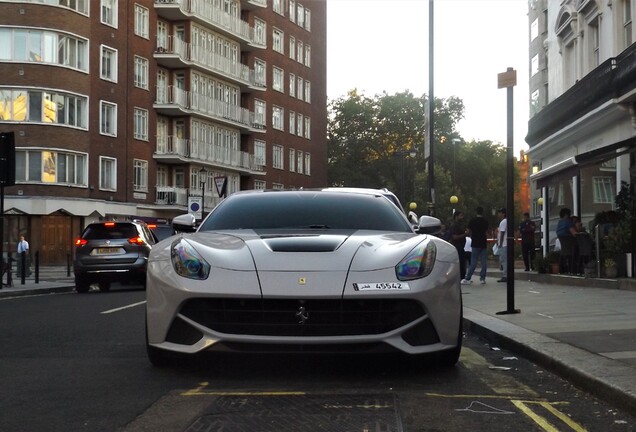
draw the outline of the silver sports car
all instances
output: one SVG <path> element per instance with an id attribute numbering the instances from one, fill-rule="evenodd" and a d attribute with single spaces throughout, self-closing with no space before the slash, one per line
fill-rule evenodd
<path id="1" fill-rule="evenodd" d="M 452 245 L 434 236 L 417 234 L 403 213 L 382 195 L 366 192 L 301 190 L 297 191 L 248 191 L 235 193 L 220 203 L 197 229 L 160 242 L 151 250 L 147 272 L 147 351 L 152 364 L 164 365 L 173 361 L 174 354 L 193 354 L 207 350 L 247 352 L 309 352 L 368 353 L 396 351 L 414 355 L 432 355 L 443 365 L 454 365 L 459 357 L 462 341 L 462 310 L 458 254 Z M 181 215 L 172 220 L 178 232 L 196 229 L 193 215 Z"/>

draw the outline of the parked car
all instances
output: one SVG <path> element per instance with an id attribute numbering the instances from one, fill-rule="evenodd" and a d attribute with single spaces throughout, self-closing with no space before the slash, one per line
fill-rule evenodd
<path id="1" fill-rule="evenodd" d="M 176 234 L 176 232 L 172 225 L 168 223 L 149 223 L 148 228 L 153 232 L 157 239 L 157 241 L 161 241 L 171 236 Z"/>
<path id="2" fill-rule="evenodd" d="M 396 351 L 416 356 L 434 355 L 443 365 L 455 365 L 462 346 L 462 310 L 458 255 L 453 246 L 433 236 L 416 234 L 403 212 L 381 194 L 350 191 L 300 190 L 296 191 L 244 191 L 233 194 L 218 205 L 198 228 L 193 215 L 182 215 L 172 219 L 177 231 L 192 231 L 152 249 L 148 265 L 146 303 L 148 357 L 154 365 L 165 365 L 175 360 L 174 355 L 195 354 L 203 351 L 368 353 Z M 430 226 L 433 217 L 423 221 Z"/>
<path id="3" fill-rule="evenodd" d="M 101 291 L 108 291 L 112 282 L 118 282 L 124 284 L 140 284 L 145 285 L 146 272 L 148 259 L 152 246 L 156 243 L 156 238 L 145 223 L 141 221 L 107 221 L 91 223 L 87 226 L 75 243 L 74 271 L 76 291 L 80 293 L 87 293 L 92 284 L 98 284 Z"/>

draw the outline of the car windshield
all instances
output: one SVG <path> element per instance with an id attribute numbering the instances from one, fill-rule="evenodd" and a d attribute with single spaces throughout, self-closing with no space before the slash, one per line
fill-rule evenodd
<path id="1" fill-rule="evenodd" d="M 400 211 L 381 195 L 318 192 L 306 191 L 288 191 L 284 192 L 268 192 L 233 195 L 221 203 L 204 222 L 199 231 L 238 229 L 326 229 L 371 230 L 406 232 L 412 232 L 410 225 Z"/>
<path id="2" fill-rule="evenodd" d="M 118 223 L 116 224 L 93 224 L 88 226 L 82 236 L 82 238 L 86 240 L 101 239 L 113 239 L 132 238 L 139 235 L 137 229 L 133 224 L 123 223 Z"/>

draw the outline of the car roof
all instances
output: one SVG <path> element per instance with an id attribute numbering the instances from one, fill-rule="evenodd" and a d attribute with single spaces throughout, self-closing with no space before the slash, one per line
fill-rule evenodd
<path id="1" fill-rule="evenodd" d="M 321 189 L 327 191 L 347 192 L 356 193 L 379 194 L 386 197 L 404 212 L 404 209 L 401 203 L 395 194 L 386 188 L 374 189 L 375 188 L 343 187 L 329 187 Z"/>

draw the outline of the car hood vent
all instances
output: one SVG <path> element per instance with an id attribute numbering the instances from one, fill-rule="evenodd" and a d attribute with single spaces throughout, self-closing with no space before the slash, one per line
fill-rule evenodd
<path id="1" fill-rule="evenodd" d="M 292 236 L 261 236 L 262 239 L 269 249 L 275 252 L 331 252 L 337 250 L 348 237 L 345 235 L 294 235 Z"/>

